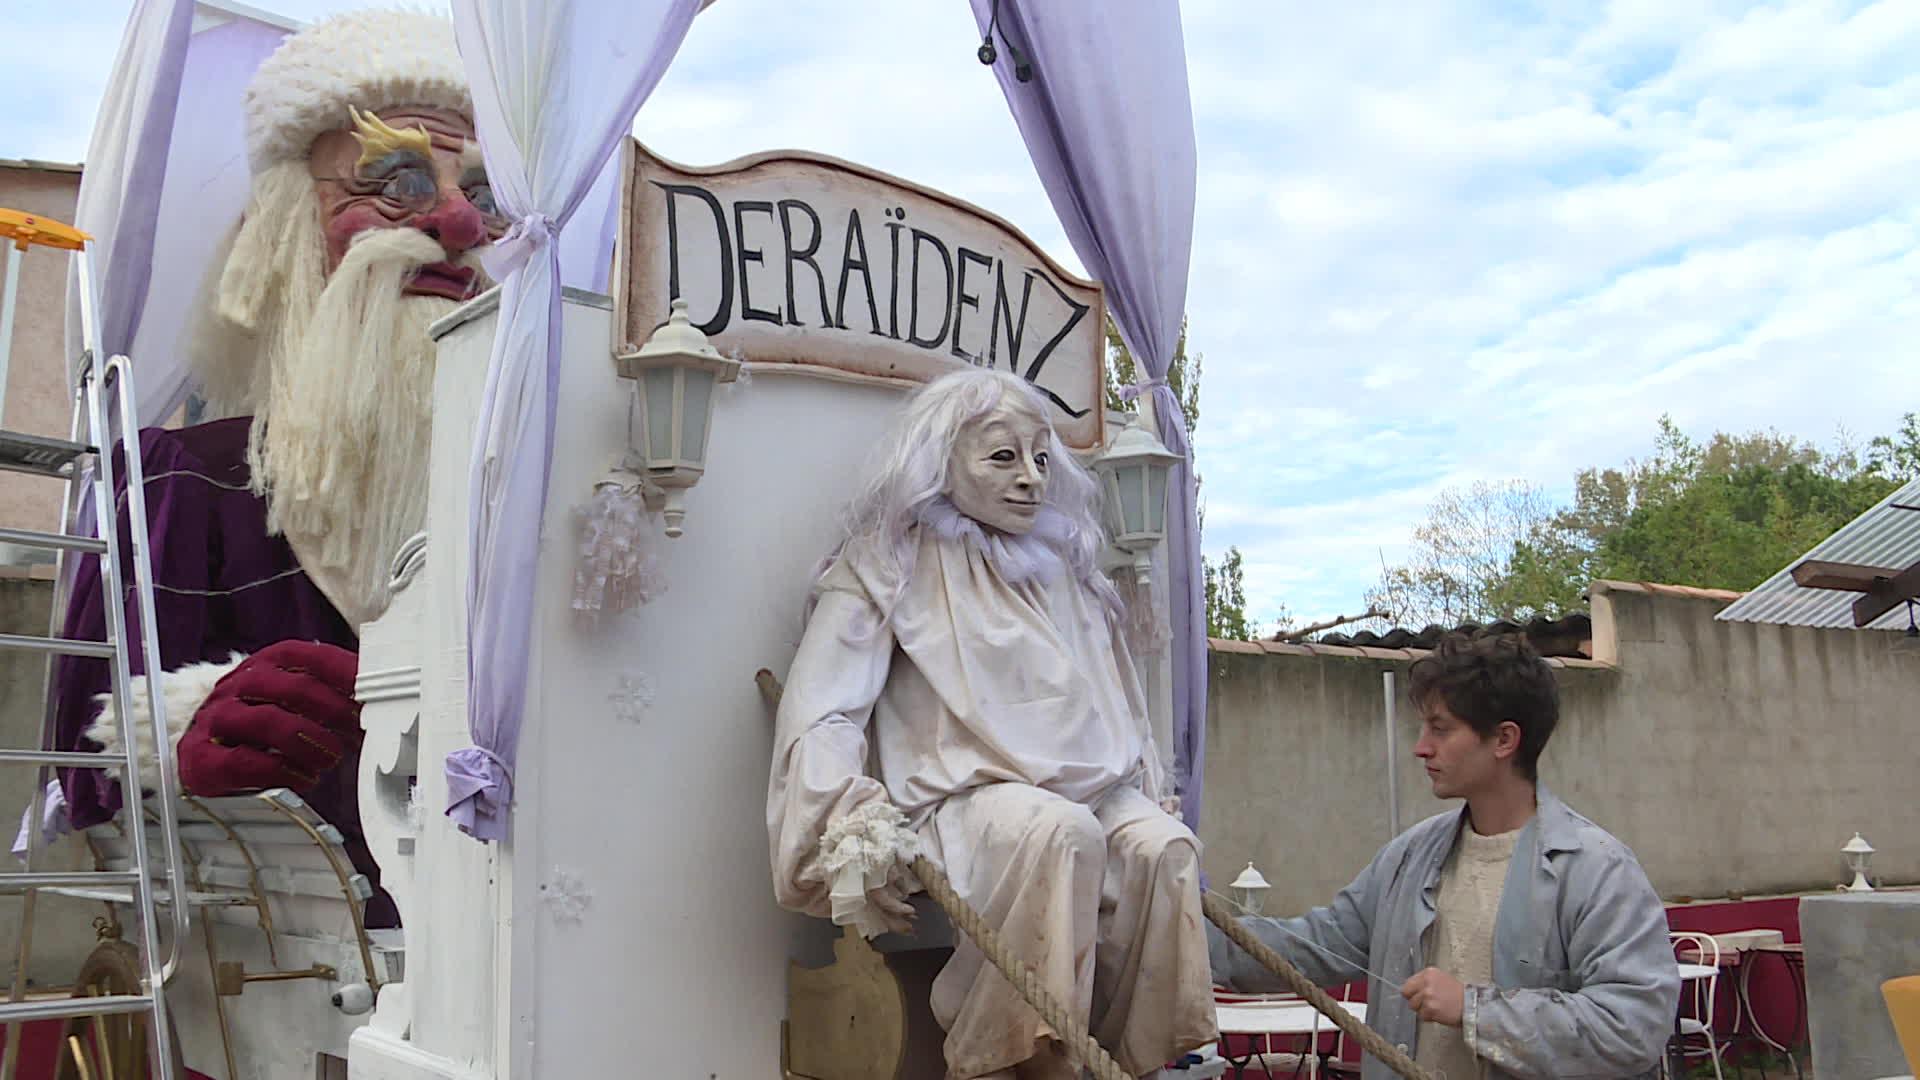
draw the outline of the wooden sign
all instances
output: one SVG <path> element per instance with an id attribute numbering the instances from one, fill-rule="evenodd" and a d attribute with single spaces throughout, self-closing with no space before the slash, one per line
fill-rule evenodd
<path id="1" fill-rule="evenodd" d="M 1102 444 L 1104 414 L 1105 303 L 1100 286 L 1067 273 L 1007 221 L 955 198 L 842 160 L 794 151 L 765 152 L 709 169 L 667 163 L 630 138 L 625 148 L 614 274 L 616 354 L 636 350 L 667 317 L 671 299 L 685 296 L 691 317 L 719 350 L 754 363 L 802 365 L 872 378 L 924 382 L 964 364 L 1000 368 L 1026 377 L 1053 403 L 1055 426 L 1066 443 L 1082 450 Z"/>

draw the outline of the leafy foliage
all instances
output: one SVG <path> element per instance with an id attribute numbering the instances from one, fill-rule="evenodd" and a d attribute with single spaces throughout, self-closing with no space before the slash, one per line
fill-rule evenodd
<path id="1" fill-rule="evenodd" d="M 1715 434 L 1703 443 L 1692 440 L 1667 418 L 1662 418 L 1652 457 L 1615 468 L 1582 470 L 1575 478 L 1573 505 L 1552 510 L 1537 489 L 1517 481 L 1442 492 L 1415 533 L 1413 556 L 1403 566 L 1387 567 L 1368 601 L 1405 625 L 1561 615 L 1579 608 L 1589 582 L 1602 577 L 1742 590 L 1754 587 L 1885 496 L 1901 481 L 1920 475 L 1920 423 L 1909 413 L 1898 432 L 1871 440 L 1865 459 L 1845 444 L 1827 452 L 1775 432 Z"/>

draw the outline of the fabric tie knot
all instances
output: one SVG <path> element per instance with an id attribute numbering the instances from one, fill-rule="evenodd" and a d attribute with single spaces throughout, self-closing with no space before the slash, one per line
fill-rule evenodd
<path id="1" fill-rule="evenodd" d="M 1156 388 L 1169 387 L 1168 381 L 1164 378 L 1155 378 L 1136 382 L 1119 390 L 1119 396 L 1122 401 L 1131 402 L 1143 394 Z"/>
<path id="2" fill-rule="evenodd" d="M 536 251 L 551 246 L 559 228 L 547 214 L 535 211 L 515 221 L 501 238 L 493 243 L 481 256 L 482 265 L 494 280 L 499 281 L 526 264 Z"/>
<path id="3" fill-rule="evenodd" d="M 462 832 L 483 840 L 502 840 L 505 834 L 506 808 L 512 799 L 513 777 L 511 766 L 497 754 L 483 747 L 473 746 L 448 754 L 445 771 L 448 788 L 447 814 Z"/>

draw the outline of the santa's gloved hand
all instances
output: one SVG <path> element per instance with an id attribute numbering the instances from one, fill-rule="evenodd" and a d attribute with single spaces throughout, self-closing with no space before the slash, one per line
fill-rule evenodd
<path id="1" fill-rule="evenodd" d="M 352 651 L 319 642 L 281 641 L 250 656 L 215 685 L 176 747 L 181 784 L 187 793 L 210 797 L 283 786 L 302 794 L 314 788 L 321 776 L 359 748 L 362 733 L 359 723 L 360 705 L 353 696 L 359 658 Z"/>

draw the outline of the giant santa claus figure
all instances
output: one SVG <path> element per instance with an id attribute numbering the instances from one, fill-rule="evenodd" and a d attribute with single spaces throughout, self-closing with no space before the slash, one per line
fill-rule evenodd
<path id="1" fill-rule="evenodd" d="M 216 419 L 182 429 L 141 431 L 165 703 L 184 791 L 210 796 L 274 787 L 292 788 L 347 834 L 356 865 L 373 873 L 358 827 L 355 762 L 360 734 L 354 691 L 357 629 L 386 609 L 392 555 L 424 523 L 434 353 L 426 328 L 483 287 L 477 252 L 503 231 L 480 159 L 467 88 L 450 21 L 425 14 L 385 11 L 338 16 L 292 36 L 264 63 L 246 93 L 246 140 L 253 187 L 250 203 L 204 288 L 189 343 L 203 396 Z M 105 660 L 68 657 L 56 670 L 57 722 L 63 746 L 117 744 Z M 121 798 L 110 772 L 74 769 L 62 776 L 72 825 L 85 827 L 111 818 Z M 69 638 L 105 638 L 98 564 L 81 565 L 64 627 Z"/>
<path id="2" fill-rule="evenodd" d="M 1094 482 L 1055 436 L 1039 393 L 1005 371 L 964 370 L 931 383 L 911 401 L 852 510 L 849 534 L 816 584 L 809 620 L 780 704 L 768 806 L 775 893 L 781 903 L 869 934 L 908 926 L 909 860 L 916 849 L 940 865 L 958 891 L 1132 1075 L 1159 1076 L 1162 1065 L 1216 1037 L 1194 836 L 1172 813 L 1115 592 L 1096 565 L 1102 543 Z M 947 1032 L 945 1055 L 951 1080 L 1069 1080 L 1079 1075 L 1054 1032 L 971 943 L 962 943 L 933 985 L 931 1008 Z"/>

